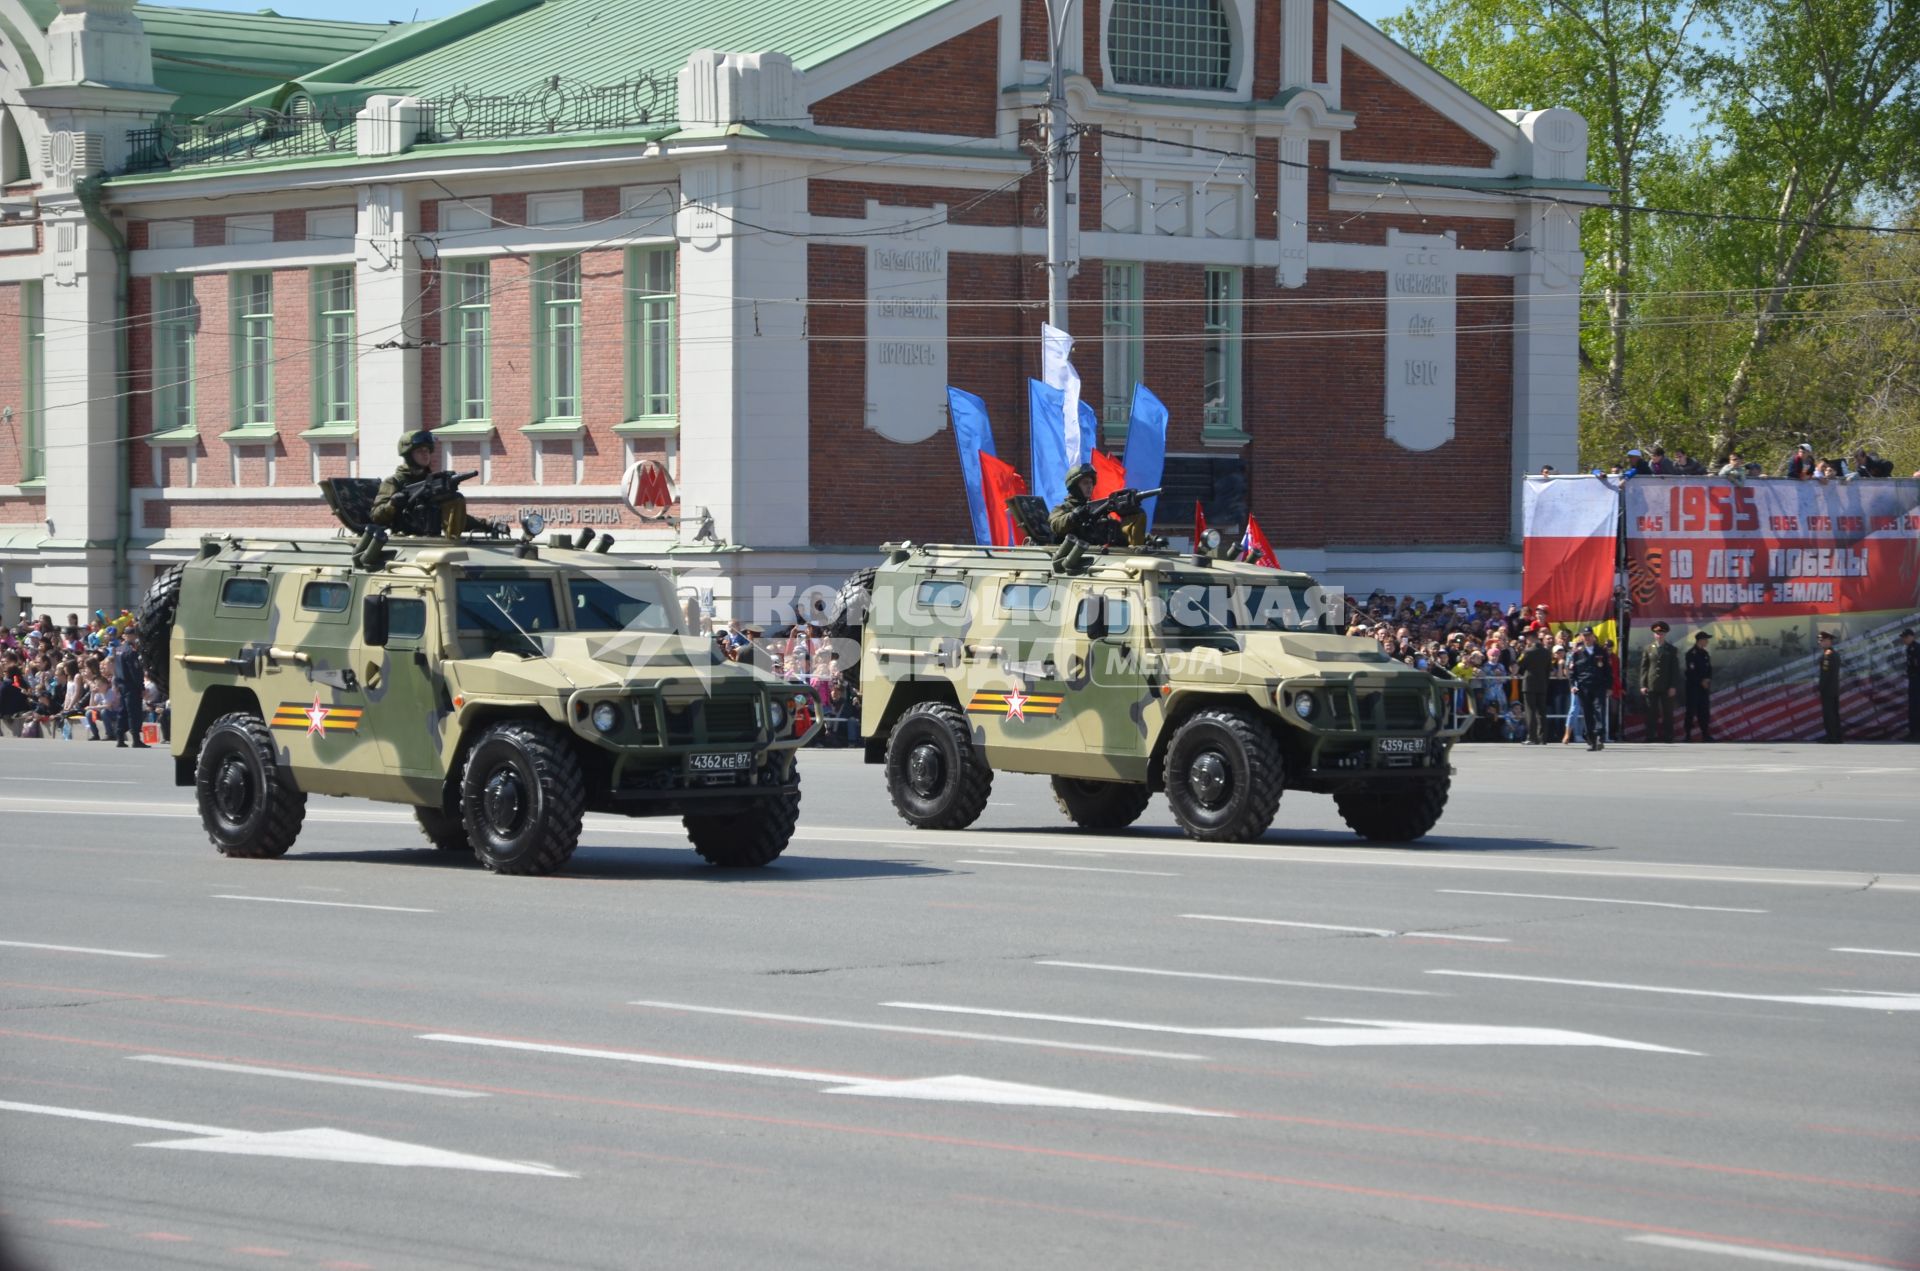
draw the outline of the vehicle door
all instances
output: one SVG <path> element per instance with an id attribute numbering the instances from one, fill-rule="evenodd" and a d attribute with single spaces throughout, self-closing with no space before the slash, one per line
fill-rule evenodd
<path id="1" fill-rule="evenodd" d="M 418 776 L 441 776 L 445 771 L 444 745 L 445 723 L 451 707 L 439 669 L 440 639 L 437 608 L 426 584 L 396 583 L 378 587 L 386 600 L 388 631 L 385 648 L 362 645 L 368 726 L 379 742 L 381 761 L 390 772 Z"/>
<path id="2" fill-rule="evenodd" d="M 969 671 L 963 686 L 962 704 L 970 723 L 986 740 L 990 763 L 995 749 L 1018 751 L 1079 751 L 1080 745 L 1069 712 L 1062 711 L 1067 699 L 1066 648 L 1061 633 L 1066 587 L 1052 580 L 995 577 L 975 598 L 991 615 L 985 624 L 976 623 L 968 643 Z"/>
<path id="3" fill-rule="evenodd" d="M 1147 659 L 1152 656 L 1144 641 L 1144 612 L 1138 588 L 1100 584 L 1079 584 L 1073 594 L 1073 622 L 1068 651 L 1068 692 L 1065 709 L 1071 713 L 1081 744 L 1090 755 L 1117 758 L 1144 758 L 1150 714 L 1162 709 Z"/>
<path id="4" fill-rule="evenodd" d="M 270 685 L 274 711 L 270 726 L 293 767 L 307 773 L 300 784 L 311 792 L 331 792 L 330 780 L 334 774 L 378 772 L 380 763 L 376 745 L 361 727 L 366 703 L 363 686 L 353 668 L 352 647 L 356 638 L 353 608 L 354 583 L 346 573 L 293 576 L 280 584 L 293 589 L 291 613 L 277 613 L 266 661 L 273 669 Z"/>

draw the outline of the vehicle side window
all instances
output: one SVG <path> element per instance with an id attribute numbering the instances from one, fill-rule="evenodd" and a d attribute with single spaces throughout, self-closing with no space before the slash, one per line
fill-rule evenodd
<path id="1" fill-rule="evenodd" d="M 915 592 L 915 605 L 924 610 L 956 613 L 965 609 L 968 601 L 969 592 L 965 582 L 948 579 L 931 579 L 920 581 Z"/>
<path id="2" fill-rule="evenodd" d="M 326 612 L 344 612 L 350 603 L 351 588 L 347 583 L 322 581 L 312 581 L 303 586 L 300 601 L 301 608 Z"/>
<path id="3" fill-rule="evenodd" d="M 1050 606 L 1052 601 L 1052 585 L 1044 583 L 1012 583 L 1004 586 L 1001 592 L 1001 606 L 1010 614 L 1045 613 Z"/>
<path id="4" fill-rule="evenodd" d="M 423 637 L 426 629 L 426 605 L 425 600 L 414 598 L 390 597 L 389 602 L 389 640 L 415 640 Z"/>
<path id="5" fill-rule="evenodd" d="M 220 604 L 229 607 L 263 609 L 267 606 L 269 597 L 269 585 L 266 579 L 258 577 L 229 577 L 223 581 L 220 596 Z"/>

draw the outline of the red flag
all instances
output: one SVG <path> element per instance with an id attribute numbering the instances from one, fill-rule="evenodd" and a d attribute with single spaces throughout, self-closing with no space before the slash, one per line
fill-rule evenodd
<path id="1" fill-rule="evenodd" d="M 1249 514 L 1247 525 L 1241 544 L 1243 560 L 1273 568 L 1278 568 L 1277 557 L 1253 515 Z"/>
<path id="2" fill-rule="evenodd" d="M 1094 500 L 1104 499 L 1126 487 L 1126 476 L 1124 467 L 1121 462 L 1110 457 L 1096 449 L 1091 452 L 1091 462 L 1096 471 L 1095 487 L 1092 496 Z"/>
<path id="3" fill-rule="evenodd" d="M 983 450 L 979 454 L 983 494 L 993 546 L 1015 546 L 1024 542 L 1024 535 L 1007 514 L 1006 503 L 1011 496 L 1028 493 L 1027 483 L 1012 466 Z"/>
<path id="4" fill-rule="evenodd" d="M 1207 527 L 1203 509 L 1200 501 L 1196 499 L 1193 543 L 1197 549 L 1201 542 Z"/>

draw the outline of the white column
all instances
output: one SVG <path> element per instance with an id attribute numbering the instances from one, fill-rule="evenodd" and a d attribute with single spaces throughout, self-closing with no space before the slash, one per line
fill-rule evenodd
<path id="1" fill-rule="evenodd" d="M 359 189 L 355 273 L 356 337 L 361 346 L 356 397 L 362 472 L 380 473 L 392 462 L 401 433 L 429 425 L 421 416 L 419 349 L 421 330 L 419 256 L 410 235 L 419 229 L 419 198 L 407 185 L 375 184 Z"/>

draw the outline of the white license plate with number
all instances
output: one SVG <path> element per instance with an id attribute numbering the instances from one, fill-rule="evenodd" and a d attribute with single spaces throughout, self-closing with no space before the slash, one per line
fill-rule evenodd
<path id="1" fill-rule="evenodd" d="M 1384 754 L 1417 754 L 1425 752 L 1426 744 L 1425 739 L 1387 738 L 1379 741 L 1379 751 Z"/>
<path id="2" fill-rule="evenodd" d="M 744 771 L 752 766 L 752 752 L 731 752 L 729 753 L 695 753 L 690 758 L 690 766 L 694 771 L 707 772 L 721 772 Z"/>

